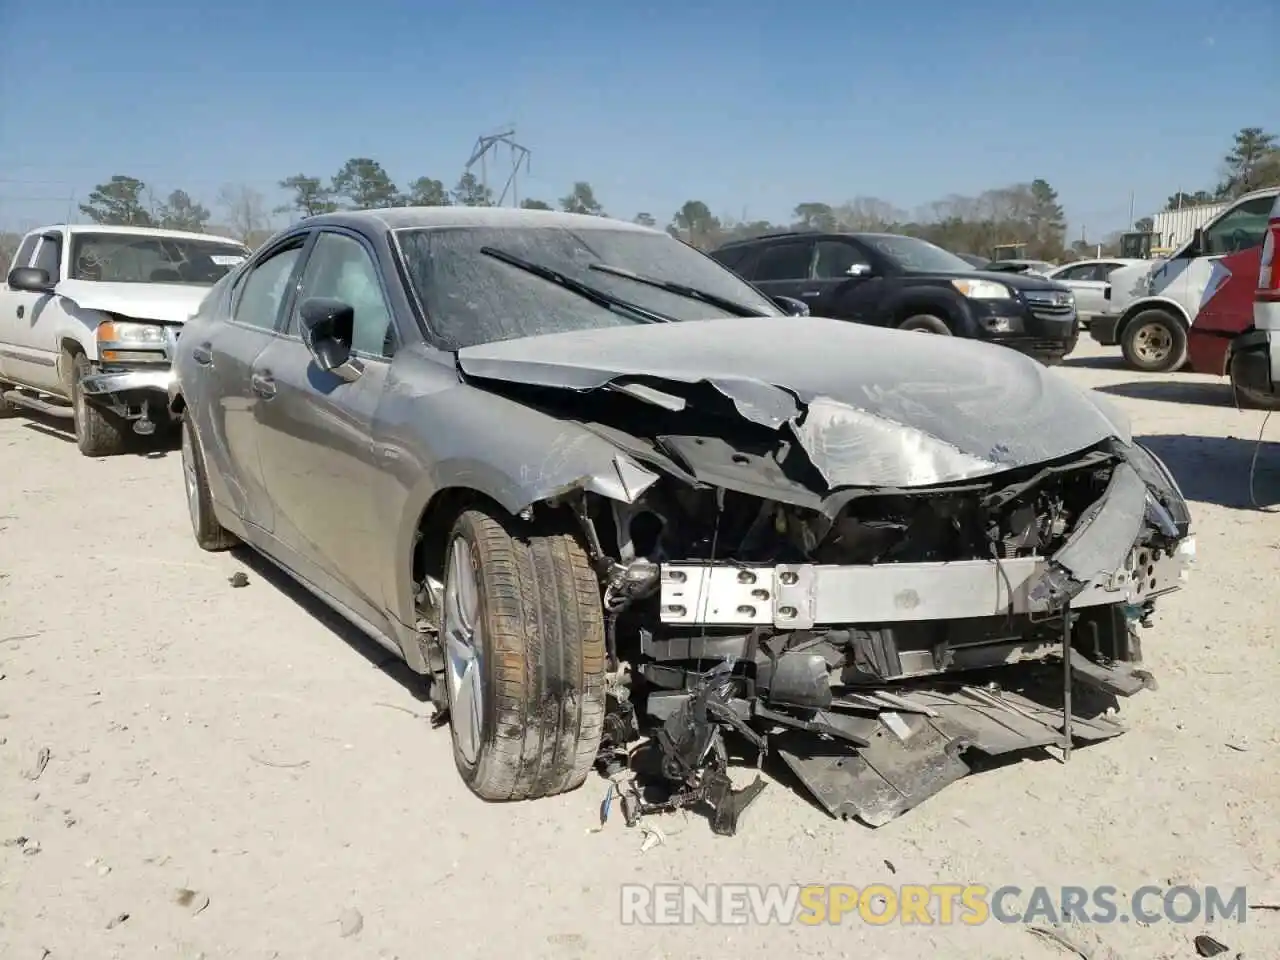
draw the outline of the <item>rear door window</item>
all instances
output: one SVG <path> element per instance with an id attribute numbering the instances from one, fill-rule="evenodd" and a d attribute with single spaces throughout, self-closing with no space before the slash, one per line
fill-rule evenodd
<path id="1" fill-rule="evenodd" d="M 711 254 L 712 258 L 728 268 L 737 271 L 750 251 L 750 247 L 742 246 L 715 251 Z"/>
<path id="2" fill-rule="evenodd" d="M 866 255 L 850 242 L 835 240 L 819 241 L 817 248 L 815 275 L 817 279 L 843 279 L 848 277 L 850 268 L 856 265 L 870 267 L 870 263 Z"/>
<path id="3" fill-rule="evenodd" d="M 814 242 L 808 241 L 790 241 L 769 246 L 762 250 L 753 270 L 751 279 L 758 282 L 800 280 L 809 279 Z"/>

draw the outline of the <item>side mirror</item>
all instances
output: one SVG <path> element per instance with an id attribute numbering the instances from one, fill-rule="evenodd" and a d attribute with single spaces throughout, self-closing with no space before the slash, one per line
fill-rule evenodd
<path id="1" fill-rule="evenodd" d="M 1204 227 L 1196 227 L 1193 233 L 1191 255 L 1202 255 L 1204 251 Z"/>
<path id="2" fill-rule="evenodd" d="M 320 369 L 334 374 L 347 382 L 353 382 L 364 371 L 358 360 L 351 355 L 354 330 L 354 307 L 339 300 L 324 298 L 312 298 L 302 302 L 299 313 L 302 339 Z"/>
<path id="3" fill-rule="evenodd" d="M 17 267 L 9 272 L 7 281 L 10 288 L 21 291 L 40 293 L 52 293 L 55 285 L 48 273 L 44 269 L 29 267 Z"/>
<path id="4" fill-rule="evenodd" d="M 810 310 L 808 304 L 798 299 L 785 296 L 774 296 L 772 301 L 789 316 L 806 316 L 810 315 Z"/>
<path id="5" fill-rule="evenodd" d="M 853 263 L 847 268 L 846 275 L 852 277 L 860 277 L 869 275 L 871 272 L 871 265 L 864 263 Z"/>

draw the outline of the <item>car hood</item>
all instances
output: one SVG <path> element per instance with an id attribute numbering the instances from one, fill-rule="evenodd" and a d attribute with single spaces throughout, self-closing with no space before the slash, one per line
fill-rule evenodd
<path id="1" fill-rule="evenodd" d="M 581 419 L 592 420 L 591 393 L 622 392 L 668 412 L 697 414 L 702 394 L 688 388 L 706 383 L 731 401 L 738 416 L 770 430 L 789 431 L 830 486 L 914 487 L 976 478 L 1079 453 L 1110 438 L 1131 442 L 1125 418 L 1039 363 L 1008 348 L 959 339 L 880 329 L 819 317 L 762 317 L 651 324 L 545 335 L 461 348 L 456 356 L 461 375 L 481 387 L 485 381 L 582 392 Z"/>
<path id="2" fill-rule="evenodd" d="M 83 309 L 107 312 L 130 318 L 171 323 L 185 323 L 196 310 L 212 287 L 204 285 L 149 283 L 119 283 L 68 279 L 58 283 L 55 289 L 57 295 L 72 300 Z"/>
<path id="3" fill-rule="evenodd" d="M 980 279 L 1002 283 L 1016 290 L 1064 290 L 1069 289 L 1059 281 L 1051 280 L 1040 274 L 1012 273 L 997 271 L 972 271 L 954 273 L 914 272 L 909 275 L 916 277 L 936 278 L 945 280 Z"/>

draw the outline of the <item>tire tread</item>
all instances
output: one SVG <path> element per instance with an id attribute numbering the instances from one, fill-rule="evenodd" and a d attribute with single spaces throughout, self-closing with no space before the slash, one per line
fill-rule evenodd
<path id="1" fill-rule="evenodd" d="M 596 579 L 581 543 L 560 524 L 498 519 L 483 510 L 471 509 L 461 515 L 449 540 L 460 534 L 471 540 L 479 565 L 487 641 L 482 655 L 493 660 L 485 675 L 493 681 L 485 699 L 493 698 L 490 729 L 476 766 L 469 771 L 460 760 L 459 768 L 475 793 L 489 800 L 532 799 L 567 792 L 581 786 L 593 766 L 603 730 L 605 653 L 603 613 Z"/>

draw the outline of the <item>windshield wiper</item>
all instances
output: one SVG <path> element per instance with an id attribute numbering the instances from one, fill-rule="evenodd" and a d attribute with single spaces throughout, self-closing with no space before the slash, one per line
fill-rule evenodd
<path id="1" fill-rule="evenodd" d="M 691 299 L 703 302 L 740 317 L 752 317 L 769 316 L 737 302 L 703 290 L 675 282 L 645 276 L 623 268 L 601 263 L 589 264 L 589 269 L 621 277 Z"/>
<path id="2" fill-rule="evenodd" d="M 481 253 L 553 283 L 605 308 L 615 311 L 625 311 L 645 322 L 654 323 L 676 322 L 673 318 L 640 306 L 567 276 L 561 272 L 547 266 L 531 262 L 500 249 L 489 246 L 480 247 Z"/>

